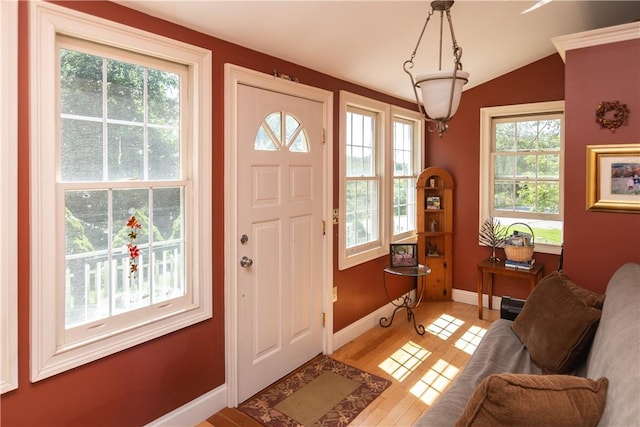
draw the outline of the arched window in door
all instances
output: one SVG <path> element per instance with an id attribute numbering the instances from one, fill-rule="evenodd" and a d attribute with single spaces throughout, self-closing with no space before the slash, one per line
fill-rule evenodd
<path id="1" fill-rule="evenodd" d="M 287 149 L 291 152 L 300 152 L 305 153 L 309 152 L 309 144 L 303 128 L 299 121 L 289 113 L 282 112 L 272 112 L 266 116 L 256 134 L 254 145 L 255 150 L 262 151 L 276 151 L 282 149 Z"/>

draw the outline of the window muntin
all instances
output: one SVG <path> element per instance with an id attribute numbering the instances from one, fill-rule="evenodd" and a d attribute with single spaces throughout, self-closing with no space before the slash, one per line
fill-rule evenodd
<path id="1" fill-rule="evenodd" d="M 489 216 L 496 217 L 504 226 L 517 222 L 524 222 L 534 230 L 536 250 L 540 252 L 558 253 L 562 244 L 563 224 L 563 197 L 562 193 L 563 165 L 563 116 L 564 102 L 551 102 L 511 106 L 483 108 L 481 112 L 482 143 L 481 152 L 481 191 L 480 196 L 481 220 Z"/>
<path id="2" fill-rule="evenodd" d="M 378 243 L 380 238 L 379 198 L 380 180 L 377 165 L 376 151 L 378 142 L 376 138 L 376 114 L 356 108 L 350 108 L 346 115 L 346 156 L 344 160 L 346 164 L 346 204 L 345 209 L 346 231 L 346 246 L 348 251 L 360 250 L 365 247 Z"/>
<path id="3" fill-rule="evenodd" d="M 30 7 L 30 120 L 31 290 L 31 381 L 37 381 L 210 318 L 212 314 L 210 225 L 211 211 L 211 51 L 78 12 L 46 2 L 31 2 Z M 156 295 L 155 303 L 147 304 L 145 297 L 136 301 L 137 290 L 129 288 L 124 302 L 109 302 L 110 318 L 93 309 L 86 323 L 74 313 L 72 327 L 65 328 L 66 268 L 68 230 L 79 225 L 91 228 L 106 223 L 102 238 L 90 243 L 113 257 L 120 249 L 112 244 L 122 226 L 125 207 L 117 205 L 124 196 L 135 196 L 136 205 L 127 214 L 138 213 L 143 224 L 149 221 L 151 230 L 163 227 L 171 213 L 166 207 L 180 197 L 180 233 L 171 233 L 182 240 L 183 267 L 172 270 L 170 257 L 159 252 L 167 242 L 166 235 L 139 238 L 141 252 L 145 257 L 139 264 L 144 276 L 142 283 L 153 280 L 148 296 Z M 94 65 L 86 68 L 87 76 L 76 78 L 77 92 L 62 100 L 61 48 L 91 55 Z M 95 78 L 97 72 L 104 81 L 109 73 L 102 58 L 113 60 L 117 71 L 143 78 L 142 82 L 104 89 L 104 82 Z M 75 209 L 74 216 L 94 214 L 94 218 L 81 218 L 86 224 L 65 215 L 65 203 L 75 197 L 87 203 L 86 193 L 96 202 L 107 203 L 106 210 Z M 108 291 L 110 299 L 118 289 L 102 270 L 99 282 L 87 286 L 87 295 L 77 296 L 94 302 Z M 154 91 L 155 69 L 179 76 L 180 92 Z M 177 95 L 179 99 L 179 121 L 163 120 L 164 109 Z M 86 144 L 77 144 L 79 153 L 63 152 L 62 138 L 84 136 Z M 185 278 L 177 289 L 184 295 L 167 294 L 166 279 L 175 272 Z M 75 230 L 78 237 L 71 246 L 83 256 L 90 248 L 82 234 Z M 158 133 L 165 133 L 163 142 L 172 138 L 180 144 L 179 149 L 161 150 Z M 113 141 L 117 134 L 136 137 L 135 149 L 127 151 L 129 140 Z M 166 268 L 148 268 L 146 260 L 163 257 Z M 82 40 L 91 33 L 92 42 Z M 141 114 L 131 108 L 143 108 Z M 114 272 L 118 269 L 106 263 Z M 113 99 L 109 108 L 108 96 Z"/>

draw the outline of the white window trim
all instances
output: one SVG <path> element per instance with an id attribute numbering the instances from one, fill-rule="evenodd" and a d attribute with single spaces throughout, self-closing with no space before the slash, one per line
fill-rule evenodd
<path id="1" fill-rule="evenodd" d="M 388 104 L 345 91 L 340 91 L 339 124 L 340 133 L 339 142 L 340 170 L 339 201 L 340 210 L 339 233 L 339 269 L 345 269 L 379 257 L 388 253 L 389 231 L 387 208 L 388 204 L 387 197 L 389 190 L 389 179 L 380 179 L 379 198 L 379 239 L 377 243 L 360 252 L 347 255 L 346 240 L 346 221 L 345 217 L 346 195 L 346 143 L 346 120 L 348 107 L 355 107 L 372 112 L 377 115 L 376 126 L 376 170 L 378 174 L 382 173 L 386 163 L 385 141 L 388 140 L 389 127 L 387 123 L 391 111 Z"/>
<path id="2" fill-rule="evenodd" d="M 414 155 L 413 160 L 414 175 L 416 180 L 424 168 L 423 164 L 424 128 L 424 121 L 421 115 L 416 111 L 392 105 L 391 108 L 391 120 L 389 132 L 389 142 L 386 146 L 387 152 L 387 160 L 386 170 L 389 171 L 388 175 L 388 185 L 390 198 L 393 196 L 393 188 L 394 179 L 393 172 L 394 168 L 393 143 L 393 122 L 396 118 L 412 122 L 414 127 L 413 140 L 413 151 Z M 402 243 L 415 242 L 416 237 L 415 230 L 411 232 L 407 232 L 394 236 L 392 223 L 388 223 L 390 239 L 391 243 Z M 393 209 L 393 200 L 391 200 L 391 209 Z M 392 218 L 393 216 L 393 211 L 389 211 Z"/>
<path id="3" fill-rule="evenodd" d="M 564 113 L 565 107 L 565 101 L 551 101 L 546 102 L 512 105 L 480 108 L 480 155 L 479 216 L 479 230 L 484 220 L 490 216 L 491 190 L 490 191 L 491 161 L 492 119 L 496 118 L 517 115 L 529 115 L 553 112 L 560 112 Z M 540 253 L 561 254 L 561 246 L 541 244 L 536 244 L 535 251 Z M 560 204 L 560 217 L 564 222 L 564 189 L 562 188 Z M 564 183 L 564 162 L 560 163 L 560 183 Z M 561 149 L 561 156 L 564 160 L 564 143 Z M 562 130 L 564 134 L 564 123 Z"/>
<path id="4" fill-rule="evenodd" d="M 340 120 L 339 135 L 339 201 L 340 213 L 338 246 L 339 252 L 338 259 L 339 269 L 343 270 L 389 254 L 389 245 L 393 240 L 392 220 L 393 216 L 393 202 L 392 198 L 393 188 L 393 118 L 397 117 L 416 122 L 416 131 L 414 144 L 416 164 L 418 175 L 422 168 L 422 150 L 424 138 L 423 122 L 421 116 L 416 112 L 375 100 L 346 91 L 340 91 L 339 114 Z M 346 136 L 346 119 L 348 107 L 354 107 L 372 112 L 377 115 L 376 142 L 376 167 L 380 175 L 379 204 L 379 238 L 378 243 L 360 252 L 348 254 L 346 247 L 346 223 L 344 213 L 346 202 Z M 408 236 L 404 235 L 395 242 L 406 242 L 415 240 L 415 235 Z"/>
<path id="5" fill-rule="evenodd" d="M 17 43 L 18 29 L 18 1 L 1 1 L 0 6 L 0 125 L 1 132 L 0 157 L 0 225 L 3 237 L 0 241 L 0 251 L 3 255 L 0 259 L 0 390 L 1 394 L 18 388 L 17 289 L 17 253 L 16 249 L 18 240 L 17 227 L 17 125 L 17 98 L 18 75 L 17 71 L 18 55 Z"/>
<path id="6" fill-rule="evenodd" d="M 194 324 L 212 317 L 211 224 L 211 105 L 212 55 L 210 51 L 45 2 L 35 1 L 30 3 L 30 67 L 31 199 L 31 381 L 34 382 Z M 56 144 L 51 143 L 52 135 L 57 135 L 56 87 L 57 61 L 56 34 L 80 38 L 182 63 L 190 67 L 194 84 L 193 90 L 188 96 L 194 107 L 192 125 L 188 131 L 195 142 L 192 157 L 197 160 L 193 167 L 193 193 L 195 197 L 192 234 L 198 237 L 193 247 L 193 299 L 190 305 L 177 314 L 157 319 L 146 324 L 99 340 L 61 348 L 58 343 L 57 319 L 62 315 L 56 302 L 57 292 L 50 279 L 53 274 L 58 278 L 64 266 L 59 263 L 61 246 L 56 240 L 56 221 L 49 209 L 56 204 L 55 181 L 48 178 L 56 174 L 55 165 L 49 160 L 56 158 Z"/>

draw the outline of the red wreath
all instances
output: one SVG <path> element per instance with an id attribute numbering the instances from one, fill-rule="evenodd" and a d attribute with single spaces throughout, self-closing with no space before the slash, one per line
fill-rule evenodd
<path id="1" fill-rule="evenodd" d="M 629 110 L 626 104 L 620 104 L 620 101 L 608 102 L 602 101 L 598 106 L 596 110 L 596 122 L 600 124 L 600 127 L 610 129 L 613 133 L 619 127 L 625 124 L 628 120 Z M 614 111 L 613 118 L 606 118 L 606 114 L 611 111 Z"/>

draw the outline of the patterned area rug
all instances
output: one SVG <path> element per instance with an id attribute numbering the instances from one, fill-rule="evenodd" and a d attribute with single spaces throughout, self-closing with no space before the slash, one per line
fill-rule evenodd
<path id="1" fill-rule="evenodd" d="M 264 425 L 272 427 L 299 426 L 313 427 L 320 426 L 346 426 L 369 404 L 376 398 L 390 385 L 390 381 L 350 366 L 324 355 L 320 355 L 289 375 L 240 405 L 238 409 Z"/>

